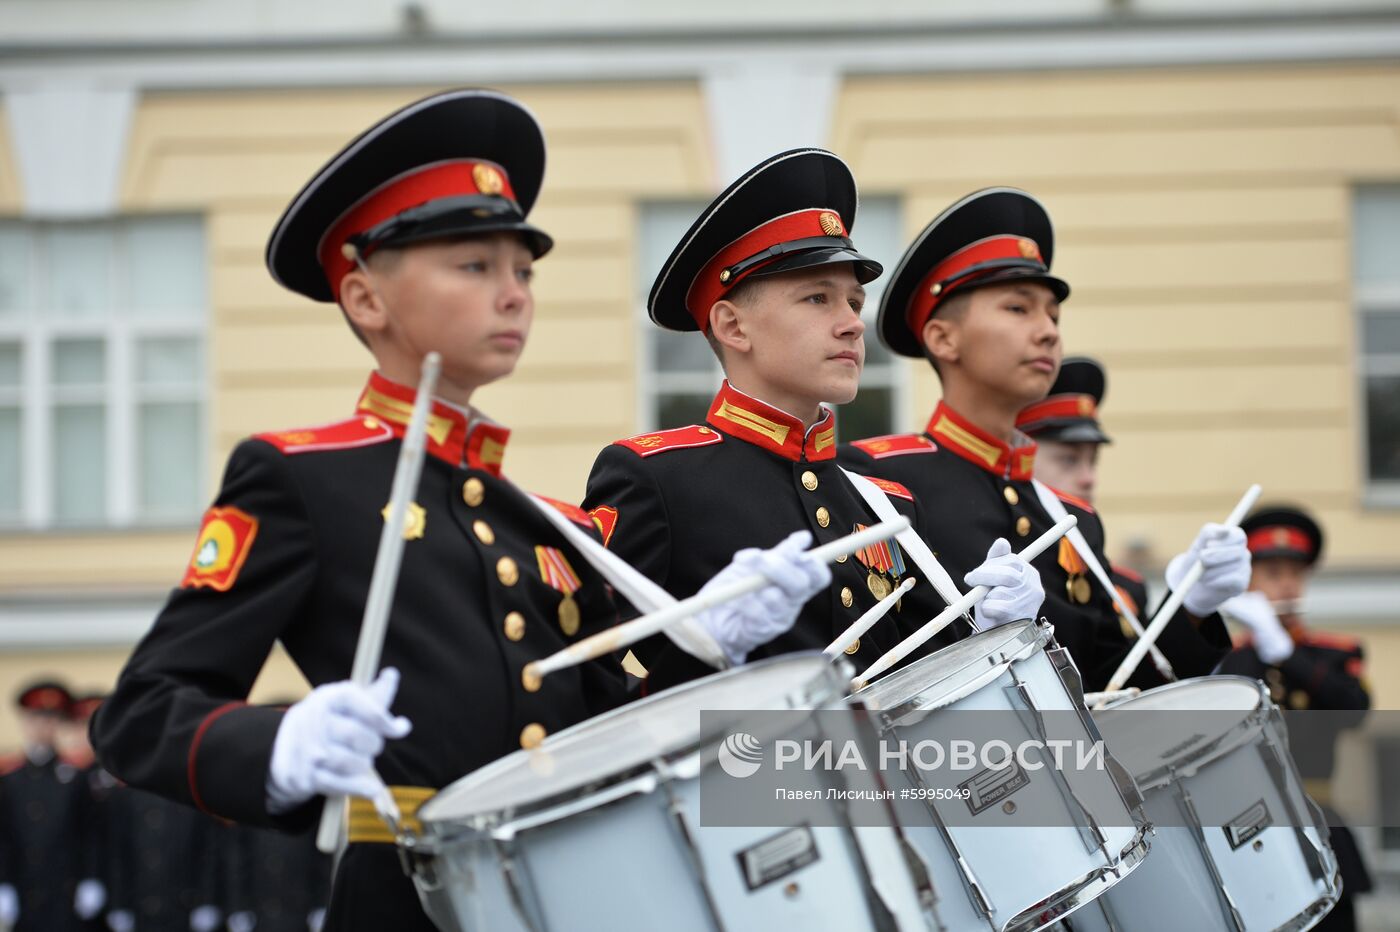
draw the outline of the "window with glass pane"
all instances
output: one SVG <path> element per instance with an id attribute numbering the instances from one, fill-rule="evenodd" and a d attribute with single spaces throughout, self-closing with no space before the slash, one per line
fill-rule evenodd
<path id="1" fill-rule="evenodd" d="M 702 422 L 724 374 L 707 341 L 698 333 L 679 333 L 660 329 L 651 322 L 645 311 L 646 297 L 664 261 L 706 205 L 700 201 L 645 203 L 639 216 L 638 297 L 641 357 L 639 361 L 643 390 L 641 430 L 662 429 Z M 838 433 L 841 439 L 854 439 L 894 431 L 904 408 L 906 368 L 878 343 L 873 327 L 883 280 L 866 284 L 866 362 L 858 399 L 838 409 Z M 890 267 L 902 250 L 898 203 L 892 198 L 863 198 L 853 237 L 860 250 Z"/>
<path id="2" fill-rule="evenodd" d="M 7 529 L 80 528 L 187 521 L 198 513 L 205 495 L 203 466 L 205 393 L 203 363 L 207 303 L 203 230 L 198 218 L 167 216 L 71 223 L 0 222 L 0 527 Z"/>
<path id="3" fill-rule="evenodd" d="M 1359 321 L 1366 432 L 1366 469 L 1371 488 L 1400 501 L 1400 265 L 1395 258 L 1400 247 L 1400 185 L 1363 186 L 1356 190 L 1353 231 L 1355 291 Z"/>

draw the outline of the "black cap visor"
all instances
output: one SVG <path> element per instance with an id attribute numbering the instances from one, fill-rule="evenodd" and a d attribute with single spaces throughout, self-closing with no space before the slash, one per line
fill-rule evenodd
<path id="1" fill-rule="evenodd" d="M 770 276 L 782 273 L 834 264 L 851 263 L 857 281 L 863 285 L 879 277 L 884 269 L 880 263 L 856 251 L 850 241 L 837 238 L 816 238 L 831 240 L 832 245 L 821 245 L 814 248 L 804 248 L 797 252 L 780 253 L 778 258 L 749 273 L 745 280 Z M 759 255 L 765 255 L 794 244 L 781 244 Z"/>
<path id="2" fill-rule="evenodd" d="M 541 230 L 526 222 L 517 205 L 509 199 L 495 195 L 464 195 L 455 197 L 440 198 L 404 211 L 363 232 L 350 236 L 350 241 L 366 256 L 380 248 L 397 248 L 427 241 L 503 232 L 519 232 L 535 258 L 540 258 L 552 248 L 554 240 Z"/>
<path id="3" fill-rule="evenodd" d="M 1079 443 L 1092 443 L 1103 444 L 1112 443 L 1111 439 L 1096 422 L 1084 419 L 1051 419 L 1020 430 L 1038 442 Z"/>

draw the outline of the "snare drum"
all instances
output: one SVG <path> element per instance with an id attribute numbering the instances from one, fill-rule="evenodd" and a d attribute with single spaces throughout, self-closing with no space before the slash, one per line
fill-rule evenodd
<path id="1" fill-rule="evenodd" d="M 562 731 L 531 751 L 516 752 L 453 783 L 418 809 L 423 835 L 400 842 L 426 912 L 446 932 L 541 932 L 597 929 L 682 932 L 776 928 L 876 929 L 897 932 L 932 929 L 927 879 L 913 875 L 896 831 L 887 827 L 823 827 L 700 827 L 700 776 L 745 710 L 844 709 L 849 667 L 835 667 L 820 654 L 796 654 L 765 660 L 677 687 Z M 716 716 L 706 716 L 709 733 L 701 733 L 701 711 L 736 711 L 731 727 L 715 726 Z M 820 716 L 811 715 L 802 727 L 821 730 Z M 859 715 L 856 721 L 874 741 L 874 727 Z"/>
<path id="2" fill-rule="evenodd" d="M 1146 855 L 1145 828 L 1138 813 L 1140 799 L 1125 770 L 1105 751 L 1105 769 L 1055 769 L 1047 760 L 1035 773 L 1009 771 L 994 803 L 979 807 L 960 799 L 930 801 L 922 826 L 903 819 L 906 836 L 927 860 L 937 894 L 938 915 L 950 928 L 1026 932 L 1046 926 L 1087 903 L 1132 872 Z M 1080 677 L 1066 651 L 1053 645 L 1050 627 L 1023 620 L 976 634 L 873 683 L 858 693 L 882 722 L 886 739 L 947 742 L 970 727 L 999 729 L 995 737 L 1015 746 L 1027 741 L 1064 740 L 1092 744 L 1100 738 L 1083 703 Z M 921 779 L 917 767 L 900 770 L 914 784 Z M 947 714 L 962 711 L 1003 713 L 978 717 Z M 897 774 L 885 774 L 893 786 Z"/>
<path id="3" fill-rule="evenodd" d="M 1157 825 L 1150 855 L 1139 871 L 1071 921 L 1074 931 L 1218 929 L 1245 932 L 1309 929 L 1333 907 L 1340 889 L 1335 856 L 1328 845 L 1326 823 L 1304 791 L 1288 749 L 1282 716 L 1261 683 L 1241 677 L 1220 676 L 1185 680 L 1157 688 L 1094 714 L 1106 741 L 1136 778 L 1150 819 Z"/>

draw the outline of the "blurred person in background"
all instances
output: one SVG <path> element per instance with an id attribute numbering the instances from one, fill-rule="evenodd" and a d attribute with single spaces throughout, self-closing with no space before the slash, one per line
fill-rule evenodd
<path id="1" fill-rule="evenodd" d="M 73 910 L 80 848 L 80 816 L 75 789 L 76 769 L 59 758 L 59 739 L 73 699 L 67 687 L 57 680 L 45 678 L 20 689 L 15 701 L 24 748 L 0 763 L 0 865 L 0 926 L 9 925 L 17 932 L 60 932 L 79 927 Z"/>
<path id="2" fill-rule="evenodd" d="M 1263 680 L 1276 704 L 1293 712 L 1328 712 L 1332 715 L 1288 715 L 1290 748 L 1310 796 L 1321 806 L 1331 827 L 1331 844 L 1337 855 L 1344 886 L 1337 906 L 1314 928 L 1333 932 L 1356 929 L 1355 896 L 1372 890 L 1372 882 L 1353 835 L 1331 805 L 1331 779 L 1335 766 L 1335 745 L 1341 731 L 1360 724 L 1371 701 L 1364 677 L 1364 652 L 1357 639 L 1308 629 L 1304 620 L 1304 603 L 1309 583 L 1323 551 L 1324 535 L 1316 521 L 1304 509 L 1282 505 L 1261 506 L 1241 523 L 1254 561 L 1249 590 L 1223 604 L 1222 611 L 1249 631 L 1223 663 L 1219 671 Z"/>
<path id="3" fill-rule="evenodd" d="M 79 929 L 98 930 L 107 928 L 101 916 L 107 900 L 106 881 L 109 865 L 107 837 L 108 803 L 116 782 L 97 761 L 88 740 L 89 721 L 105 697 L 101 694 L 90 693 L 75 696 L 69 706 L 69 713 L 60 729 L 60 776 L 71 769 L 73 776 L 71 783 L 78 826 L 77 884 L 75 889 L 73 905 Z"/>

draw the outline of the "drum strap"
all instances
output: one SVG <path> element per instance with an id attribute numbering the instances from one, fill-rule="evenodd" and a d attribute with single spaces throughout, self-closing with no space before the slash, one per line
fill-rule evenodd
<path id="1" fill-rule="evenodd" d="M 1126 603 L 1078 527 L 1073 527 L 1065 535 L 1095 578 L 1110 596 L 1116 609 L 1139 637 L 1143 634 L 1143 627 L 1136 615 Z M 1058 521 L 1065 517 L 1068 513 L 1058 496 L 1040 480 L 1032 479 L 1032 484 L 1041 503 L 1053 521 Z M 1170 664 L 1155 644 L 1151 649 L 1155 665 L 1166 679 L 1175 680 Z"/>
<path id="2" fill-rule="evenodd" d="M 638 610 L 646 614 L 674 604 L 678 601 L 657 584 L 593 538 L 552 505 L 536 496 L 526 493 L 529 499 L 546 519 L 550 522 L 594 569 Z M 686 618 L 663 631 L 680 649 L 718 670 L 729 666 L 720 646 L 695 618 Z"/>
<path id="3" fill-rule="evenodd" d="M 899 533 L 896 538 L 946 603 L 950 605 L 962 596 L 960 589 L 913 527 Z M 881 521 L 898 520 L 900 516 L 884 492 L 867 478 L 842 468 L 844 475 Z M 977 630 L 973 623 L 973 631 Z"/>

